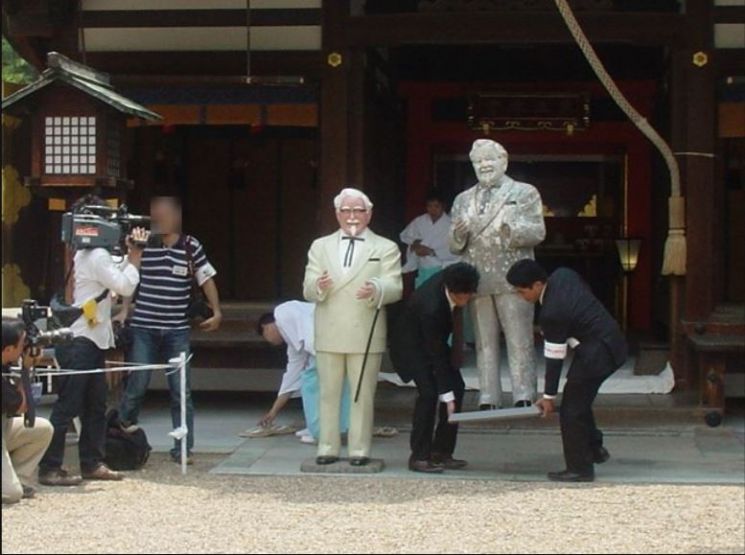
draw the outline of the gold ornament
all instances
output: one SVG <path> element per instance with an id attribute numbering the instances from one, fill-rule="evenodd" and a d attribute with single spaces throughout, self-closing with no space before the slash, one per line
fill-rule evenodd
<path id="1" fill-rule="evenodd" d="M 17 117 L 11 116 L 6 114 L 2 114 L 2 123 L 3 127 L 11 131 L 16 129 L 22 124 L 22 119 Z"/>
<path id="2" fill-rule="evenodd" d="M 327 62 L 329 66 L 335 68 L 341 65 L 343 61 L 342 55 L 338 52 L 331 52 L 327 58 Z"/>
<path id="3" fill-rule="evenodd" d="M 693 54 L 692 62 L 695 66 L 700 67 L 707 65 L 708 61 L 708 56 L 704 51 L 699 51 Z"/>
<path id="4" fill-rule="evenodd" d="M 31 200 L 31 194 L 29 190 L 21 184 L 19 173 L 12 165 L 5 165 L 2 171 L 2 222 L 6 225 L 12 225 L 16 223 L 21 209 L 29 204 Z"/>
<path id="5" fill-rule="evenodd" d="M 19 266 L 15 264 L 7 264 L 2 267 L 2 303 L 3 307 L 15 307 L 20 306 L 22 301 L 30 297 L 30 289 L 23 281 Z"/>

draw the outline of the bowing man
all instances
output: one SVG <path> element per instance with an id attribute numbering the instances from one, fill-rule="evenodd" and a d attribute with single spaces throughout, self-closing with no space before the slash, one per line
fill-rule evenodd
<path id="1" fill-rule="evenodd" d="M 544 352 L 546 363 L 544 395 L 536 404 L 546 416 L 554 411 L 561 370 L 569 348 L 574 349 L 574 357 L 568 372 L 559 414 L 566 470 L 548 473 L 549 480 L 565 482 L 589 482 L 594 480 L 594 465 L 607 461 L 610 455 L 603 445 L 603 435 L 597 428 L 592 410 L 592 405 L 603 382 L 624 363 L 627 357 L 627 344 L 618 324 L 577 273 L 567 268 L 559 268 L 548 277 L 543 268 L 533 260 L 525 259 L 514 263 L 507 275 L 507 280 L 526 301 L 540 304 L 539 322 L 544 338 Z"/>
<path id="2" fill-rule="evenodd" d="M 461 373 L 459 350 L 462 345 L 463 309 L 478 290 L 479 274 L 476 268 L 466 263 L 455 263 L 431 278 L 415 291 L 407 302 L 393 334 L 390 352 L 395 368 L 405 383 L 414 379 L 418 392 L 414 412 L 410 442 L 411 452 L 408 469 L 417 472 L 433 473 L 464 468 L 468 462 L 453 458 L 458 426 L 448 422 L 448 416 L 461 409 L 465 386 Z M 439 422 L 435 432 L 435 420 L 439 408 Z M 452 332 L 454 349 L 448 343 Z"/>

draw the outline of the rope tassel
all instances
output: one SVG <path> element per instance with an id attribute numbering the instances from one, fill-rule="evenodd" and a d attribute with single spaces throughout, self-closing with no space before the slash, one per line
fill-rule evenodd
<path id="1" fill-rule="evenodd" d="M 663 260 L 662 275 L 672 275 L 681 276 L 686 274 L 686 269 L 687 249 L 684 226 L 685 226 L 685 197 L 677 196 L 668 198 L 669 208 L 669 227 L 668 236 L 665 243 Z"/>
<path id="2" fill-rule="evenodd" d="M 566 0 L 555 0 L 556 5 L 569 31 L 596 75 L 617 105 L 643 134 L 652 142 L 665 160 L 670 174 L 671 186 L 669 229 L 664 251 L 662 275 L 686 275 L 686 250 L 684 199 L 681 194 L 679 167 L 671 148 L 667 143 L 648 122 L 628 101 L 607 71 L 583 31 Z"/>

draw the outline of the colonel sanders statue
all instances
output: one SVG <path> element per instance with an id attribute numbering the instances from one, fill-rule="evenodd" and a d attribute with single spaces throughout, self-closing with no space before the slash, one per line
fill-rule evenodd
<path id="1" fill-rule="evenodd" d="M 339 415 L 344 382 L 348 379 L 353 400 L 359 386 L 359 397 L 352 402 L 348 438 L 350 465 L 363 466 L 369 463 L 373 426 L 373 405 L 381 359 L 386 347 L 386 322 L 384 305 L 398 301 L 402 295 L 402 285 L 399 247 L 394 242 L 377 235 L 368 228 L 373 206 L 367 196 L 359 190 L 346 188 L 333 200 L 340 229 L 332 234 L 315 240 L 309 251 L 304 281 L 304 297 L 315 304 L 315 345 L 320 386 L 320 432 L 316 463 L 330 464 L 338 461 L 340 453 Z M 369 344 L 369 352 L 363 374 L 361 367 Z"/>

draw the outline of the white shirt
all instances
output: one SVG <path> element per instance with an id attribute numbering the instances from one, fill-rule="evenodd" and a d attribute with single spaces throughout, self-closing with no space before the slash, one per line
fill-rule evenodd
<path id="1" fill-rule="evenodd" d="M 287 346 L 287 356 L 288 360 L 285 372 L 283 376 L 278 395 L 289 393 L 298 393 L 301 388 L 301 376 L 303 371 L 315 365 L 314 334 L 314 317 L 315 303 L 296 301 L 290 301 L 278 305 L 274 311 L 275 322 L 279 331 Z"/>
<path id="2" fill-rule="evenodd" d="M 348 235 L 342 230 L 340 230 L 339 237 L 339 256 L 340 264 L 342 268 L 342 272 L 346 274 L 354 265 L 361 248 L 362 241 L 353 241 L 355 245 L 352 251 L 352 256 L 350 264 L 347 266 L 344 264 L 351 240 L 343 238 Z M 364 230 L 355 237 L 365 240 L 367 239 L 367 227 Z"/>
<path id="3" fill-rule="evenodd" d="M 74 272 L 75 280 L 74 284 L 73 305 L 80 307 L 85 302 L 98 296 L 107 288 L 112 293 L 124 296 L 132 296 L 139 282 L 139 272 L 125 257 L 120 263 L 115 262 L 110 253 L 102 248 L 79 250 L 74 256 Z M 95 326 L 91 326 L 83 315 L 70 326 L 75 337 L 86 337 L 95 343 L 100 349 L 104 350 L 115 347 L 115 342 L 111 322 L 112 303 L 110 294 L 96 305 L 96 318 L 98 322 Z"/>
<path id="4" fill-rule="evenodd" d="M 412 220 L 409 224 L 400 234 L 401 241 L 410 246 L 419 239 L 422 245 L 431 248 L 436 254 L 422 257 L 418 256 L 410 248 L 407 252 L 406 264 L 402 267 L 402 273 L 412 272 L 420 268 L 443 268 L 460 261 L 460 256 L 450 253 L 448 233 L 451 225 L 451 217 L 445 213 L 434 223 L 429 214 L 425 213 Z"/>

